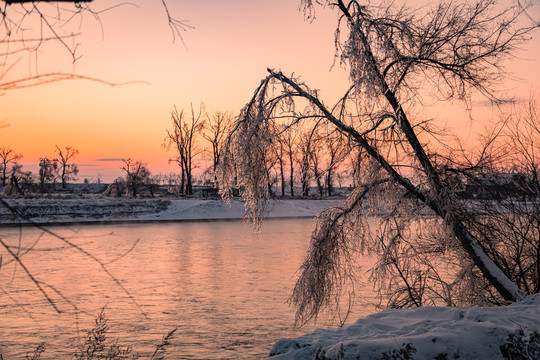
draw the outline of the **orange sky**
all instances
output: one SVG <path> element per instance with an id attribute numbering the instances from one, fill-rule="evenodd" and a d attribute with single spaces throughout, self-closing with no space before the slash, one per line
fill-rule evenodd
<path id="1" fill-rule="evenodd" d="M 146 82 L 112 88 L 102 84 L 83 80 L 69 81 L 9 92 L 0 97 L 1 110 L 0 120 L 6 120 L 9 126 L 0 130 L 0 144 L 11 146 L 15 151 L 24 155 L 22 164 L 36 164 L 40 156 L 54 156 L 54 146 L 72 145 L 81 151 L 76 163 L 82 165 L 79 179 L 87 177 L 93 181 L 99 172 L 106 181 L 118 175 L 105 167 L 118 171 L 119 163 L 95 161 L 99 159 L 130 158 L 146 161 L 153 173 L 178 171 L 175 165 L 168 165 L 169 153 L 161 147 L 174 105 L 187 110 L 191 102 L 197 106 L 203 100 L 209 110 L 229 110 L 236 113 L 247 102 L 269 67 L 300 75 L 312 87 L 321 89 L 321 96 L 330 105 L 348 88 L 347 73 L 336 65 L 330 73 L 334 52 L 335 15 L 326 9 L 318 11 L 316 21 L 309 25 L 298 11 L 299 0 L 227 0 L 169 1 L 170 11 L 196 28 L 184 34 L 185 48 L 180 41 L 174 42 L 159 0 L 140 0 L 137 7 L 126 6 L 115 9 L 101 15 L 104 33 L 92 17 L 86 15 L 81 26 L 79 53 L 83 57 L 73 65 L 68 54 L 57 45 L 41 49 L 36 60 L 40 73 L 55 70 L 79 73 L 117 83 L 140 80 Z M 505 84 L 509 93 L 525 99 L 531 91 L 540 90 L 540 41 L 537 35 L 519 55 L 522 59 L 508 66 L 522 81 Z M 35 73 L 36 57 L 22 57 L 11 75 Z M 94 0 L 93 9 L 105 8 L 111 1 Z M 458 127 L 469 131 L 463 122 Z M 533 13 L 540 18 L 537 6 Z"/>

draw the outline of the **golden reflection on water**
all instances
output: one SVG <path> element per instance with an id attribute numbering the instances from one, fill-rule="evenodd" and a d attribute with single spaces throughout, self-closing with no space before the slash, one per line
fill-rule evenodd
<path id="1" fill-rule="evenodd" d="M 20 267 L 8 262 L 8 254 L 2 253 L 4 263 L 0 271 L 0 350 L 6 359 L 24 358 L 25 354 L 43 341 L 47 344 L 45 358 L 66 358 L 73 353 L 87 329 L 93 325 L 96 313 L 105 305 L 112 338 L 118 337 L 121 344 L 132 346 L 139 353 L 148 354 L 169 330 L 179 327 L 167 354 L 172 359 L 182 358 L 199 359 L 261 358 L 268 354 L 271 346 L 279 338 L 296 336 L 311 330 L 313 326 L 293 330 L 294 310 L 286 304 L 295 280 L 295 274 L 304 257 L 312 227 L 311 219 L 266 221 L 261 232 L 256 233 L 240 221 L 117 225 L 68 228 L 58 227 L 51 228 L 99 260 L 114 278 L 108 275 L 99 263 L 72 247 L 66 247 L 59 239 L 30 228 L 22 229 L 5 228 L 0 231 L 8 243 L 20 249 L 21 254 L 35 243 L 33 249 L 20 257 L 63 313 L 58 315 Z M 372 312 L 374 308 L 363 308 L 355 317 Z"/>

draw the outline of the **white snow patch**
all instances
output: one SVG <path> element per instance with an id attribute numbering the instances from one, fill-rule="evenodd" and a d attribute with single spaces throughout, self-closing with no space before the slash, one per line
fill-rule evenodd
<path id="1" fill-rule="evenodd" d="M 384 359 L 384 353 L 391 357 L 392 352 L 409 344 L 415 349 L 411 359 L 504 359 L 500 348 L 511 333 L 515 333 L 519 329 L 530 331 L 540 331 L 540 293 L 528 297 L 523 301 L 502 307 L 424 307 L 412 309 L 388 310 L 359 319 L 356 323 L 348 327 L 332 329 L 318 329 L 313 332 L 294 339 L 283 339 L 276 342 L 270 353 L 270 358 L 283 360 L 324 359 Z"/>

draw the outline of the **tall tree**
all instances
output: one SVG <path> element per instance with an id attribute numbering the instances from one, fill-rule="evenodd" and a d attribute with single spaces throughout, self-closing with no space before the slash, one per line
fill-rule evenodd
<path id="1" fill-rule="evenodd" d="M 18 154 L 17 154 L 9 147 L 7 147 L 3 146 L 5 147 L 0 147 L 0 155 L 2 178 L 2 185 L 5 186 L 7 182 L 7 169 L 9 164 L 13 164 L 15 165 L 18 160 L 22 158 L 22 155 Z"/>
<path id="2" fill-rule="evenodd" d="M 289 184 L 290 196 L 294 197 L 295 162 L 296 152 L 296 144 L 298 133 L 297 131 L 286 131 L 289 127 L 283 126 L 279 133 L 279 137 L 278 139 L 280 143 L 284 148 L 284 151 L 287 157 L 288 162 L 289 166 Z"/>
<path id="3" fill-rule="evenodd" d="M 311 166 L 311 170 L 316 183 L 319 194 L 320 197 L 324 196 L 324 180 L 325 176 L 324 171 L 324 150 L 325 139 L 322 134 L 321 130 L 315 125 L 315 131 L 313 137 L 311 148 L 309 152 L 308 156 Z"/>
<path id="4" fill-rule="evenodd" d="M 296 145 L 298 150 L 298 155 L 297 160 L 302 192 L 302 196 L 307 197 L 309 193 L 310 182 L 312 173 L 312 168 L 311 164 L 314 158 L 315 151 L 314 147 L 317 140 L 317 126 L 311 126 L 303 129 L 297 139 Z M 319 176 L 316 181 L 320 181 Z"/>
<path id="5" fill-rule="evenodd" d="M 68 180 L 74 180 L 79 171 L 78 166 L 75 164 L 70 163 L 79 154 L 79 150 L 75 148 L 70 146 L 66 146 L 62 149 L 56 145 L 57 158 L 55 159 L 58 165 L 56 170 L 59 178 L 60 178 L 63 188 L 65 188 Z"/>
<path id="6" fill-rule="evenodd" d="M 190 120 L 185 119 L 184 111 L 178 112 L 175 106 L 171 114 L 173 126 L 173 130 L 167 130 L 167 136 L 164 143 L 169 147 L 174 145 L 178 153 L 175 160 L 181 168 L 181 187 L 184 194 L 189 195 L 193 195 L 192 182 L 193 158 L 201 152 L 198 144 L 197 137 L 201 132 L 203 128 L 203 123 L 205 115 L 205 106 L 202 102 L 197 113 L 191 104 Z"/>
<path id="7" fill-rule="evenodd" d="M 277 138 L 277 146 L 273 148 L 275 157 L 279 166 L 279 174 L 280 188 L 281 196 L 284 197 L 286 188 L 285 173 L 285 165 L 286 167 L 285 158 L 286 154 L 285 149 L 285 145 L 281 136 L 281 126 L 274 124 L 273 129 L 275 133 L 275 137 Z"/>
<path id="8" fill-rule="evenodd" d="M 342 134 L 334 129 L 330 130 L 327 127 L 326 131 L 326 135 L 324 144 L 327 156 L 328 156 L 327 161 L 328 160 L 326 171 L 326 181 L 327 195 L 332 197 L 333 193 L 334 173 L 338 167 L 343 161 L 348 151 L 347 147 L 344 143 Z"/>
<path id="9" fill-rule="evenodd" d="M 315 119 L 334 127 L 353 143 L 362 148 L 373 167 L 371 172 L 350 196 L 341 209 L 333 208 L 322 212 L 291 300 L 298 308 L 298 321 L 305 321 L 316 316 L 321 309 L 339 306 L 338 299 L 348 294 L 347 282 L 354 277 L 355 265 L 352 250 L 360 246 L 379 258 L 371 274 L 382 293 L 392 293 L 389 306 L 419 306 L 442 299 L 449 304 L 463 303 L 495 291 L 502 301 L 520 301 L 527 292 L 511 280 L 498 261 L 487 254 L 482 245 L 482 235 L 466 223 L 471 212 L 458 200 L 450 172 L 438 161 L 445 150 L 429 146 L 428 139 L 445 140 L 433 129 L 436 124 L 416 115 L 425 95 L 468 102 L 472 92 L 496 99 L 495 86 L 503 74 L 501 63 L 528 39 L 535 26 L 522 27 L 520 20 L 523 10 L 519 5 L 502 8 L 493 0 L 443 2 L 416 10 L 390 2 L 383 2 L 377 5 L 364 5 L 355 0 L 319 1 L 338 12 L 339 21 L 336 42 L 342 62 L 349 67 L 351 86 L 337 106 L 344 110 L 335 112 L 318 98 L 318 92 L 292 77 L 272 69 L 257 89 L 254 96 L 241 112 L 227 145 L 228 153 L 222 160 L 223 184 L 229 183 L 227 169 L 233 161 L 244 177 L 239 179 L 251 218 L 259 219 L 262 194 L 256 190 L 264 185 L 264 176 L 251 176 L 262 172 L 261 157 L 248 155 L 260 153 L 272 145 L 270 116 L 278 101 L 287 104 L 302 99 L 310 104 L 310 117 L 299 117 L 297 122 Z M 449 261 L 460 270 L 450 280 L 438 271 L 437 261 Z M 379 225 L 375 231 L 364 215 L 366 211 L 379 214 Z M 312 11 L 315 3 L 310 0 L 302 0 L 305 11 Z M 428 222 L 422 222 L 419 215 L 428 212 L 436 217 Z"/>
<path id="10" fill-rule="evenodd" d="M 211 154 L 213 159 L 212 170 L 214 174 L 214 186 L 218 188 L 217 179 L 215 174 L 220 158 L 220 152 L 224 139 L 227 137 L 231 130 L 234 122 L 234 117 L 232 113 L 218 110 L 209 115 L 207 121 L 204 122 L 204 130 L 202 133 L 203 138 L 207 140 L 211 145 L 212 150 Z"/>

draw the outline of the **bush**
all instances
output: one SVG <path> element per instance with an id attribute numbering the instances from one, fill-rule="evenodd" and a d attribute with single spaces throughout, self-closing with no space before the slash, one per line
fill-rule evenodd
<path id="1" fill-rule="evenodd" d="M 514 333 L 510 334 L 500 347 L 501 353 L 505 359 L 516 360 L 531 360 L 540 359 L 540 335 L 537 330 L 532 330 L 520 328 Z"/>

